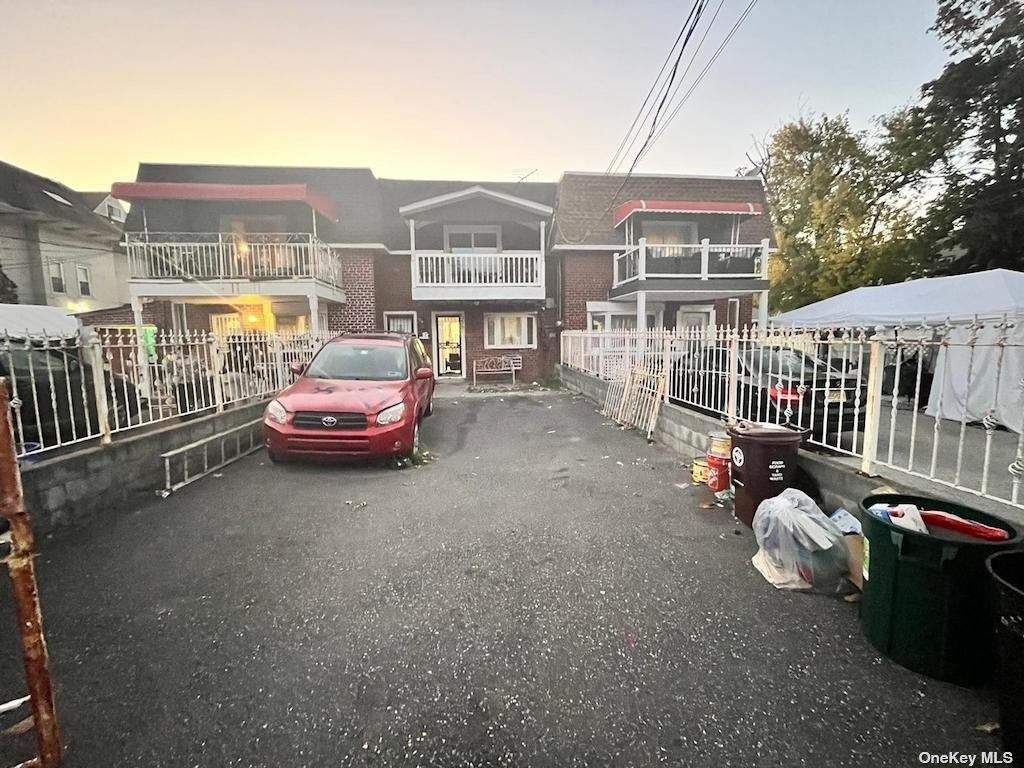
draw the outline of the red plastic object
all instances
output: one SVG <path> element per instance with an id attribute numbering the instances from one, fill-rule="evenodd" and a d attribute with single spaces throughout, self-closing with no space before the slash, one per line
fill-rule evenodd
<path id="1" fill-rule="evenodd" d="M 1003 529 L 968 520 L 949 513 L 933 510 L 921 510 L 920 514 L 926 525 L 942 528 L 989 541 L 1003 541 L 1009 538 L 1008 532 Z"/>
<path id="2" fill-rule="evenodd" d="M 728 489 L 730 485 L 730 466 L 731 462 L 729 456 L 719 456 L 708 452 L 707 457 L 708 472 L 707 485 L 712 492 L 719 492 Z"/>

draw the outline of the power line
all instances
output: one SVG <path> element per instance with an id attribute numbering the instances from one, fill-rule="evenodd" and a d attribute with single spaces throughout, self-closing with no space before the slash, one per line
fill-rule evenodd
<path id="1" fill-rule="evenodd" d="M 675 52 L 675 60 L 669 75 L 660 88 L 657 87 L 665 68 L 664 64 L 643 103 L 648 104 L 651 94 L 656 88 L 660 97 L 643 146 L 647 147 L 656 129 L 658 118 L 665 104 L 678 71 L 679 64 L 690 40 L 699 23 L 704 10 L 707 6 L 707 0 L 697 0 L 685 20 L 666 60 L 666 64 Z M 591 222 L 582 236 L 576 239 L 566 238 L 568 243 L 579 244 L 584 242 L 593 230 L 595 223 L 603 218 L 612 208 L 615 200 L 624 187 L 636 165 L 636 158 L 618 188 L 610 197 L 607 207 Z M 616 152 L 608 168 L 613 169 L 619 164 L 615 160 L 620 154 L 622 143 Z M 629 152 L 640 134 L 639 130 L 629 142 L 625 152 Z M 647 117 L 654 107 L 652 103 L 643 116 L 640 125 L 646 123 Z M 624 141 L 629 138 L 638 122 L 635 117 Z M 642 104 L 640 113 L 645 112 Z M 610 175 L 606 170 L 605 177 Z"/>
<path id="2" fill-rule="evenodd" d="M 683 95 L 653 139 L 649 146 L 638 154 L 637 162 L 643 157 L 658 140 L 692 94 L 706 76 L 711 67 L 731 40 L 740 26 L 749 15 L 758 0 L 751 0 L 748 4 L 727 35 L 693 83 Z"/>
<path id="3" fill-rule="evenodd" d="M 606 168 L 605 175 L 612 173 L 618 165 L 620 153 L 624 155 L 629 153 L 629 148 L 624 149 L 638 123 L 645 122 L 653 106 L 653 101 L 650 108 L 645 110 L 656 88 L 671 60 L 676 48 L 682 39 L 689 24 L 701 1 L 696 0 L 691 8 L 686 20 L 680 29 L 659 71 L 627 131 Z M 629 144 L 630 149 L 636 137 Z"/>

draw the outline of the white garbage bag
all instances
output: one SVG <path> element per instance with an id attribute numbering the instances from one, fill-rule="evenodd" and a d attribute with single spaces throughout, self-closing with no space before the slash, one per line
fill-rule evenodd
<path id="1" fill-rule="evenodd" d="M 756 511 L 752 525 L 759 548 L 758 552 L 752 559 L 752 563 L 769 582 L 781 589 L 813 589 L 817 591 L 836 592 L 843 588 L 843 579 L 848 569 L 848 552 L 842 531 L 817 506 L 811 498 L 797 489 L 789 488 L 777 496 L 761 502 Z"/>

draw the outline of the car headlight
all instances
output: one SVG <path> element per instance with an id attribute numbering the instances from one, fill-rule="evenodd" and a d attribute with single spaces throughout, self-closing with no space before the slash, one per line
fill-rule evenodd
<path id="1" fill-rule="evenodd" d="M 286 423 L 288 412 L 278 400 L 272 400 L 268 405 L 265 412 L 265 417 L 274 422 L 282 424 Z"/>
<path id="2" fill-rule="evenodd" d="M 381 426 L 397 423 L 403 418 L 405 411 L 405 403 L 400 403 L 385 409 L 378 413 L 376 423 Z"/>

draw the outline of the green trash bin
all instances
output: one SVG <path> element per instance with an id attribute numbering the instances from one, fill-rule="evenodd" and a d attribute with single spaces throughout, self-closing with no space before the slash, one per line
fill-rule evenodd
<path id="1" fill-rule="evenodd" d="M 1022 535 L 1004 520 L 968 507 L 933 498 L 899 494 L 870 495 L 861 502 L 864 539 L 864 582 L 860 613 L 863 631 L 870 642 L 885 655 L 908 669 L 945 681 L 967 686 L 980 683 L 992 675 L 995 665 L 995 644 L 990 616 L 992 592 L 984 560 L 995 552 L 1019 545 Z M 1010 537 L 1006 541 L 992 542 L 934 528 L 930 534 L 909 531 L 869 513 L 870 506 L 881 503 L 891 505 L 910 503 L 921 509 L 945 511 L 974 521 L 1006 530 Z"/>

